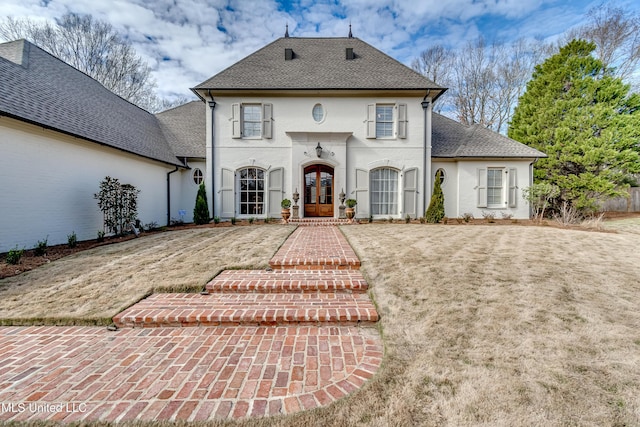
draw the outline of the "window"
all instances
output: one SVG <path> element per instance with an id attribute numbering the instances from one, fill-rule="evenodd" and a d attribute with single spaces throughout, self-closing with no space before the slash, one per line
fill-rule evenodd
<path id="1" fill-rule="evenodd" d="M 400 138 L 407 138 L 407 104 L 369 104 L 367 111 L 367 138 L 385 139 Z"/>
<path id="2" fill-rule="evenodd" d="M 518 191 L 517 168 L 493 167 L 477 169 L 478 177 L 478 183 L 477 187 L 478 193 L 478 207 L 497 208 L 513 208 L 517 207 Z"/>
<path id="3" fill-rule="evenodd" d="M 239 138 L 256 139 L 263 138 L 272 138 L 272 104 L 241 104 L 237 103 L 232 105 L 231 117 L 232 127 L 232 138 Z"/>
<path id="4" fill-rule="evenodd" d="M 503 170 L 501 169 L 487 169 L 487 207 L 503 207 L 503 178 L 502 180 Z"/>
<path id="5" fill-rule="evenodd" d="M 260 105 L 244 105 L 242 109 L 242 118 L 243 122 L 242 129 L 242 134 L 244 138 L 260 137 L 261 135 L 262 120 L 261 119 L 261 111 Z"/>
<path id="6" fill-rule="evenodd" d="M 376 169 L 370 172 L 370 193 L 371 215 L 394 215 L 398 214 L 398 170 L 387 168 L 380 169 Z"/>
<path id="7" fill-rule="evenodd" d="M 203 173 L 199 168 L 195 168 L 193 171 L 192 178 L 193 176 L 193 181 L 196 185 L 200 185 L 203 181 Z"/>
<path id="8" fill-rule="evenodd" d="M 313 118 L 316 123 L 319 123 L 323 121 L 325 113 L 324 112 L 324 108 L 321 104 L 317 104 L 313 107 L 312 114 Z"/>
<path id="9" fill-rule="evenodd" d="M 393 136 L 393 106 L 389 105 L 376 105 L 376 138 L 387 138 Z"/>
<path id="10" fill-rule="evenodd" d="M 264 213 L 265 179 L 265 175 L 264 170 L 256 168 L 246 168 L 239 171 L 239 190 L 240 188 L 239 213 L 242 215 L 260 215 Z"/>
<path id="11" fill-rule="evenodd" d="M 446 176 L 445 171 L 443 168 L 438 168 L 434 176 L 434 180 L 438 175 L 439 172 L 440 174 L 440 184 L 443 185 L 444 185 Z"/>

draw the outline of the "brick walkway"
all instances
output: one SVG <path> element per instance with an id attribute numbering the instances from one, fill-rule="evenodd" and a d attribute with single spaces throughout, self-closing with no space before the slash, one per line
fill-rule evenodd
<path id="1" fill-rule="evenodd" d="M 180 420 L 190 421 L 285 414 L 326 405 L 358 389 L 377 371 L 382 359 L 382 344 L 376 329 L 371 326 L 379 318 L 366 293 L 366 284 L 353 258 L 357 258 L 336 227 L 299 227 L 272 260 L 272 266 L 296 266 L 287 260 L 302 259 L 302 270 L 226 271 L 207 284 L 208 295 L 190 294 L 155 294 L 114 318 L 124 328 L 116 331 L 86 327 L 0 327 L 0 421 L 45 419 L 69 421 Z M 322 266 L 321 259 L 329 260 L 330 270 L 305 270 L 310 265 Z M 343 263 L 334 263 L 336 253 Z M 324 250 L 314 251 L 321 244 Z M 223 305 L 227 309 L 216 312 Z"/>

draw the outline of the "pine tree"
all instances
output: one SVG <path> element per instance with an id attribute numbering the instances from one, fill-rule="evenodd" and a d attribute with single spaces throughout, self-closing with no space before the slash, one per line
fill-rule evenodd
<path id="1" fill-rule="evenodd" d="M 206 193 L 205 184 L 201 183 L 199 187 L 194 210 L 193 215 L 195 224 L 199 225 L 208 223 L 210 221 L 210 217 Z"/>
<path id="2" fill-rule="evenodd" d="M 441 186 L 441 172 L 439 169 L 435 176 L 435 180 L 433 192 L 430 202 L 429 206 L 425 214 L 426 221 L 429 223 L 437 223 L 441 221 L 445 215 L 444 196 Z"/>
<path id="3" fill-rule="evenodd" d="M 583 40 L 573 40 L 536 68 L 530 81 L 515 110 L 508 133 L 509 137 L 546 153 L 548 157 L 536 162 L 534 180 L 554 185 L 561 191 L 551 202 L 550 208 L 557 211 L 563 202 L 584 213 L 596 210 L 598 199 L 626 195 L 630 174 L 640 172 L 640 161 L 638 141 L 640 141 L 640 95 L 629 93 L 629 87 L 621 79 L 613 77 L 611 72 L 591 55 L 596 46 Z"/>

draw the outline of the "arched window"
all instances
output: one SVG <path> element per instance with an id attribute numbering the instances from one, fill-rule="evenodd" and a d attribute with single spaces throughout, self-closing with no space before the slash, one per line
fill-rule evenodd
<path id="1" fill-rule="evenodd" d="M 370 193 L 371 215 L 398 215 L 398 188 L 399 184 L 398 177 L 398 171 L 390 168 L 373 169 L 370 173 Z"/>
<path id="2" fill-rule="evenodd" d="M 239 170 L 238 174 L 240 195 L 239 204 L 239 213 L 242 215 L 259 215 L 264 213 L 265 191 L 265 174 L 264 170 L 257 168 L 252 167 Z"/>

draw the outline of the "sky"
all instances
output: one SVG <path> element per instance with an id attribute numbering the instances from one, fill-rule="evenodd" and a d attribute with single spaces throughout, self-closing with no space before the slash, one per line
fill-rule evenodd
<path id="1" fill-rule="evenodd" d="M 409 66 L 414 58 L 433 44 L 441 44 L 454 48 L 461 47 L 481 36 L 488 42 L 509 42 L 521 38 L 540 38 L 553 42 L 569 29 L 584 23 L 588 10 L 602 4 L 602 0 L 311 0 L 1 0 L 0 5 L 0 19 L 8 16 L 53 21 L 68 12 L 91 14 L 95 18 L 108 22 L 124 37 L 131 41 L 137 52 L 150 66 L 159 96 L 169 99 L 195 96 L 189 89 L 283 35 L 288 24 L 290 37 L 347 37 L 351 24 L 353 36 L 359 38 Z M 619 0 L 614 4 L 636 11 L 640 11 L 640 4 L 630 0 Z"/>

